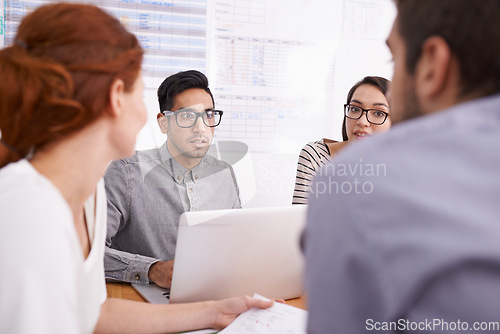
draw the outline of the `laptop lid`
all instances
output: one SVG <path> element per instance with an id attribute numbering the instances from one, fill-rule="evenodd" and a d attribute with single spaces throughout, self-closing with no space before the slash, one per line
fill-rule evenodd
<path id="1" fill-rule="evenodd" d="M 180 217 L 178 235 L 170 296 L 170 303 L 176 303 L 209 300 L 215 300 L 247 294 L 252 295 L 256 292 L 266 297 L 289 299 L 303 295 L 303 280 L 304 260 L 298 243 L 306 220 L 306 205 L 291 206 L 243 209 L 185 212 Z"/>

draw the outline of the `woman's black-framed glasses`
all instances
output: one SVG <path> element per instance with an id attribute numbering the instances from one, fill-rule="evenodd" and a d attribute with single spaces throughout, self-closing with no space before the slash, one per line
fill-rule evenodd
<path id="1" fill-rule="evenodd" d="M 197 112 L 192 109 L 188 107 L 174 111 L 162 111 L 161 113 L 166 116 L 175 115 L 176 122 L 179 127 L 184 128 L 188 128 L 193 127 L 196 123 L 200 116 L 207 127 L 215 127 L 220 124 L 223 113 L 223 111 L 219 110 L 209 109 L 202 112 Z"/>
<path id="2" fill-rule="evenodd" d="M 382 125 L 386 120 L 389 115 L 387 112 L 381 110 L 375 109 L 365 109 L 355 105 L 344 104 L 344 113 L 347 118 L 351 119 L 356 120 L 361 118 L 365 111 L 368 122 L 377 125 Z"/>

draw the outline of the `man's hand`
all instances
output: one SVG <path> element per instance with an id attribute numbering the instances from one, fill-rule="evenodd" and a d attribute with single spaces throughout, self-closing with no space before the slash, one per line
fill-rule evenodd
<path id="1" fill-rule="evenodd" d="M 171 288 L 172 275 L 173 271 L 174 260 L 170 260 L 168 261 L 161 261 L 157 262 L 150 266 L 148 274 L 150 280 L 159 286 L 165 288 Z"/>
<path id="2" fill-rule="evenodd" d="M 258 299 L 247 296 L 225 299 L 218 302 L 217 309 L 214 322 L 214 328 L 219 329 L 225 328 L 227 326 L 238 317 L 238 315 L 252 308 L 259 308 L 263 309 L 271 307 L 273 305 L 273 301 L 270 300 L 268 301 Z"/>

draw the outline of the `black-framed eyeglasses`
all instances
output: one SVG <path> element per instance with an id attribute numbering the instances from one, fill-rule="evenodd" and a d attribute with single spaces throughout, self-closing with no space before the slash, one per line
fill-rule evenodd
<path id="1" fill-rule="evenodd" d="M 219 110 L 208 109 L 203 112 L 197 112 L 192 109 L 188 107 L 189 108 L 183 108 L 176 111 L 162 111 L 161 113 L 166 116 L 175 115 L 176 122 L 179 127 L 184 128 L 188 128 L 193 127 L 196 123 L 200 116 L 207 127 L 215 127 L 220 124 L 223 113 L 223 111 Z"/>
<path id="2" fill-rule="evenodd" d="M 344 104 L 344 113 L 347 118 L 355 120 L 360 119 L 366 111 L 366 115 L 368 122 L 376 125 L 380 125 L 384 123 L 389 115 L 387 112 L 381 110 L 375 109 L 365 109 L 355 105 Z"/>

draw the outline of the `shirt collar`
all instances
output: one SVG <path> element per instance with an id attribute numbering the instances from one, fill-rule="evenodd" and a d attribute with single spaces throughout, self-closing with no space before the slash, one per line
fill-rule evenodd
<path id="1" fill-rule="evenodd" d="M 160 156 L 161 162 L 168 172 L 174 179 L 176 183 L 181 184 L 187 181 L 192 181 L 196 183 L 200 178 L 203 170 L 204 170 L 207 163 L 205 157 L 203 157 L 199 164 L 192 169 L 188 169 L 184 167 L 175 160 L 168 150 L 167 145 L 167 141 L 160 147 Z"/>

